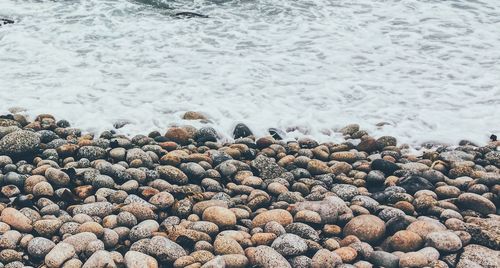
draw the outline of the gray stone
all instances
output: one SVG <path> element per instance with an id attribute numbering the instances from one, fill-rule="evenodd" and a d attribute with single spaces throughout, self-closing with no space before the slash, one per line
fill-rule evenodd
<path id="1" fill-rule="evenodd" d="M 398 268 L 399 266 L 399 257 L 393 254 L 387 252 L 381 251 L 374 251 L 370 256 L 370 262 L 377 266 L 379 266 L 387 268 Z"/>
<path id="2" fill-rule="evenodd" d="M 306 252 L 308 247 L 304 239 L 294 234 L 285 234 L 275 239 L 271 246 L 275 250 L 282 255 L 287 256 L 291 256 L 300 255 Z"/>
<path id="3" fill-rule="evenodd" d="M 148 249 L 148 254 L 157 257 L 161 261 L 172 262 L 181 257 L 187 255 L 186 251 L 182 247 L 176 243 L 167 238 L 160 236 L 154 236 L 149 242 Z"/>
<path id="4" fill-rule="evenodd" d="M 469 244 L 471 245 L 466 246 L 458 261 L 457 268 L 465 268 L 474 267 L 471 265 L 477 265 L 481 267 L 488 268 L 495 268 L 500 267 L 500 251 L 493 250 L 486 247 L 474 244 Z"/>
<path id="5" fill-rule="evenodd" d="M 34 257 L 37 258 L 44 258 L 56 245 L 55 243 L 50 240 L 46 238 L 40 237 L 34 237 L 28 244 L 27 250 L 29 255 Z"/>
<path id="6" fill-rule="evenodd" d="M 249 258 L 251 264 L 259 267 L 266 268 L 273 268 L 277 267 L 284 268 L 291 268 L 291 266 L 288 262 L 282 255 L 272 248 L 268 246 L 257 246 L 251 254 L 247 254 Z"/>
<path id="7" fill-rule="evenodd" d="M 40 143 L 40 138 L 38 134 L 34 132 L 22 130 L 20 130 L 8 134 L 3 137 L 0 141 L 0 154 L 11 155 L 17 155 L 28 154 L 32 153 L 37 148 Z"/>

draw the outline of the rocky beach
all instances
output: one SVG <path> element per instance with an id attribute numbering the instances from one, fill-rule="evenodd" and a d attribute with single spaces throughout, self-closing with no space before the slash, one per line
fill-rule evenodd
<path id="1" fill-rule="evenodd" d="M 392 136 L 373 137 L 354 123 L 339 130 L 346 140 L 340 143 L 319 143 L 312 138 L 284 141 L 276 129 L 267 136 L 255 137 L 246 125 L 238 124 L 234 130 L 232 142 L 222 142 L 214 128 L 184 125 L 166 128 L 164 133 L 154 132 L 128 137 L 111 130 L 96 134 L 86 133 L 49 114 L 39 115 L 32 121 L 20 113 L 3 115 L 0 120 L 0 179 L 1 187 L 0 210 L 0 267 L 173 267 L 177 268 L 214 267 L 299 267 L 386 268 L 409 267 L 500 267 L 500 218 L 498 214 L 500 187 L 500 143 L 494 139 L 482 147 L 465 141 L 455 146 L 438 146 L 415 153 Z M 183 119 L 196 121 L 205 120 L 204 115 L 188 111 Z"/>

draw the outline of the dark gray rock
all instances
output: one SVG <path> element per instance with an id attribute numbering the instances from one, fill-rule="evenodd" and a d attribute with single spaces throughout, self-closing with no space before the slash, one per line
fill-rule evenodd
<path id="1" fill-rule="evenodd" d="M 400 169 L 400 167 L 396 164 L 386 160 L 382 159 L 376 159 L 371 162 L 371 167 L 373 170 L 377 170 L 381 171 L 387 176 L 392 175 L 395 171 Z"/>
<path id="2" fill-rule="evenodd" d="M 399 257 L 393 254 L 383 251 L 374 251 L 370 256 L 370 262 L 377 266 L 388 268 L 398 268 L 399 266 Z"/>
<path id="3" fill-rule="evenodd" d="M 233 132 L 233 138 L 235 139 L 247 137 L 253 135 L 252 131 L 249 128 L 249 127 L 242 123 L 240 123 L 236 125 Z"/>
<path id="4" fill-rule="evenodd" d="M 399 181 L 398 186 L 399 186 L 405 189 L 408 193 L 413 195 L 414 194 L 418 191 L 423 190 L 430 190 L 434 189 L 434 187 L 432 183 L 431 183 L 426 179 L 422 177 L 415 175 L 411 175 Z"/>
<path id="5" fill-rule="evenodd" d="M 271 158 L 269 158 L 263 155 L 258 155 L 251 163 L 252 167 L 256 169 L 258 172 L 260 177 L 265 180 L 277 178 L 283 175 L 286 171 L 285 169 L 281 167 Z"/>
<path id="6" fill-rule="evenodd" d="M 8 134 L 3 137 L 0 141 L 0 153 L 11 156 L 20 156 L 28 154 L 32 154 L 39 145 L 41 141 L 40 137 L 37 133 L 23 130 L 19 130 Z"/>

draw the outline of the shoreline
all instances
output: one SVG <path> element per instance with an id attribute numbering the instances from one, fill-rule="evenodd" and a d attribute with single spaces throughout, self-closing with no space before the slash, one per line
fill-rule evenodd
<path id="1" fill-rule="evenodd" d="M 493 137 L 497 138 L 497 131 L 488 131 L 483 133 L 482 138 L 478 140 L 478 133 L 469 133 L 476 138 L 468 139 L 466 134 L 460 138 L 437 138 L 435 134 L 433 138 L 427 138 L 403 137 L 397 134 L 398 124 L 382 121 L 374 125 L 368 124 L 348 123 L 341 125 L 332 126 L 320 130 L 313 126 L 292 126 L 284 125 L 280 127 L 259 127 L 255 126 L 256 122 L 247 125 L 243 120 L 235 120 L 231 125 L 226 122 L 221 126 L 219 121 L 203 112 L 189 111 L 184 112 L 178 111 L 167 116 L 164 122 L 155 121 L 153 126 L 147 126 L 134 120 L 123 117 L 116 119 L 107 118 L 106 121 L 111 120 L 107 125 L 100 121 L 98 125 L 89 124 L 92 118 L 87 116 L 83 123 L 84 128 L 77 123 L 82 124 L 81 120 L 67 120 L 67 124 L 75 125 L 81 133 L 97 136 L 104 132 L 111 131 L 115 134 L 131 138 L 137 135 L 147 135 L 157 132 L 163 134 L 168 128 L 177 127 L 201 128 L 206 127 L 214 128 L 217 134 L 217 141 L 224 143 L 231 143 L 235 142 L 234 132 L 238 125 L 244 125 L 252 135 L 253 139 L 271 135 L 276 132 L 280 132 L 281 140 L 287 142 L 296 141 L 302 138 L 313 139 L 320 143 L 335 143 L 350 142 L 357 146 L 362 135 L 367 135 L 375 138 L 385 136 L 390 136 L 397 139 L 398 145 L 405 149 L 410 149 L 414 152 L 441 147 L 451 147 L 469 144 L 477 146 L 488 146 L 493 141 Z M 22 121 L 34 121 L 38 115 L 47 113 L 35 113 L 31 110 L 21 107 L 12 107 L 2 112 L 3 116 L 12 115 L 23 117 Z M 360 131 L 356 133 L 345 133 L 346 129 L 353 127 Z M 59 118 L 55 113 L 49 115 Z M 389 130 L 380 131 L 384 128 L 389 128 Z M 392 134 L 390 129 L 395 130 Z M 143 127 L 147 131 L 141 130 Z"/>
<path id="2" fill-rule="evenodd" d="M 415 154 L 411 147 L 399 145 L 393 136 L 371 137 L 355 123 L 339 130 L 347 141 L 339 143 L 320 143 L 311 138 L 301 138 L 296 141 L 284 140 L 279 130 L 274 130 L 271 135 L 255 138 L 247 126 L 238 123 L 233 132 L 234 142 L 220 142 L 218 133 L 211 127 L 180 126 L 167 128 L 165 133 L 153 132 L 129 137 L 108 131 L 93 135 L 73 127 L 65 120 L 59 120 L 48 114 L 40 115 L 32 122 L 19 113 L 0 117 L 0 262 L 7 267 L 36 267 L 43 264 L 49 267 L 282 267 L 430 267 L 500 266 L 500 228 L 500 142 L 491 140 L 485 147 L 465 143 L 454 146 L 441 146 Z M 189 112 L 182 117 L 186 120 L 208 120 L 202 113 Z"/>

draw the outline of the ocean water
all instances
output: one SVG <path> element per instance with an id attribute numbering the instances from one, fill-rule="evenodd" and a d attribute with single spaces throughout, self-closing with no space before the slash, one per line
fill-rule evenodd
<path id="1" fill-rule="evenodd" d="M 310 135 L 321 141 L 339 139 L 337 129 L 349 123 L 358 123 L 375 136 L 394 135 L 402 142 L 416 144 L 429 141 L 454 143 L 463 138 L 484 144 L 491 133 L 500 133 L 500 1 L 494 0 L 245 0 L 234 1 L 224 0 L 64 0 L 0 0 L 0 17 L 14 19 L 16 24 L 0 27 L 0 113 L 12 107 L 23 107 L 26 114 L 50 113 L 88 131 L 98 132 L 113 127 L 113 123 L 126 120 L 130 123 L 117 131 L 128 134 L 146 133 L 152 130 L 164 131 L 168 125 L 189 123 L 200 127 L 202 123 L 181 121 L 182 114 L 189 109 L 207 114 L 213 126 L 226 138 L 230 137 L 234 124 L 244 122 L 258 135 L 263 135 L 270 126 L 290 131 L 288 137 Z M 171 15 L 183 11 L 203 13 L 210 18 L 179 19 Z"/>

